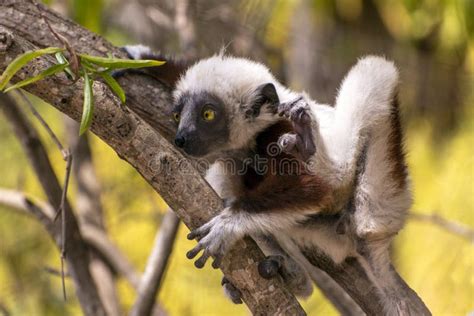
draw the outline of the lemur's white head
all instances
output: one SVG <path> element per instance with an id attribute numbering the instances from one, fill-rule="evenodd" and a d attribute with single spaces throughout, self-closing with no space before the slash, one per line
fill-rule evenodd
<path id="1" fill-rule="evenodd" d="M 226 56 L 220 54 L 198 62 L 188 69 L 177 83 L 174 93 L 174 104 L 173 115 L 178 126 L 175 143 L 188 154 L 195 156 L 203 156 L 229 150 L 242 149 L 252 145 L 252 141 L 257 133 L 261 131 L 278 119 L 275 115 L 275 107 L 279 101 L 277 91 L 280 86 L 268 69 L 264 65 L 245 59 Z"/>

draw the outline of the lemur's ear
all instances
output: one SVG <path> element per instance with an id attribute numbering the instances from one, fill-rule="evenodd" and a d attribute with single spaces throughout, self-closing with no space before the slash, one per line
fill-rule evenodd
<path id="1" fill-rule="evenodd" d="M 256 91 L 257 91 L 257 95 L 262 99 L 263 103 L 278 104 L 279 102 L 279 98 L 275 87 L 273 83 L 266 83 L 259 86 Z"/>
<path id="2" fill-rule="evenodd" d="M 115 77 L 121 76 L 127 73 L 139 73 L 148 75 L 158 80 L 173 89 L 181 75 L 189 68 L 190 62 L 160 53 L 153 53 L 150 48 L 142 45 L 123 46 L 123 49 L 131 59 L 147 59 L 165 61 L 166 63 L 160 66 L 137 69 L 131 69 L 114 73 Z"/>
<path id="3" fill-rule="evenodd" d="M 279 98 L 275 87 L 273 83 L 266 83 L 257 87 L 254 93 L 255 97 L 251 105 L 245 112 L 245 116 L 248 118 L 252 117 L 256 117 L 260 114 L 260 110 L 263 105 L 268 104 L 275 105 L 279 103 Z"/>

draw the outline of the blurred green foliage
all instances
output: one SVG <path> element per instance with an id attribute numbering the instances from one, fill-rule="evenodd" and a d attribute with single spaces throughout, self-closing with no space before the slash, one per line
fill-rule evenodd
<path id="1" fill-rule="evenodd" d="M 456 124 L 440 131 L 435 122 L 444 112 L 436 112 L 436 117 L 421 114 L 411 115 L 406 123 L 406 144 L 415 200 L 413 210 L 422 213 L 434 213 L 474 228 L 474 74 L 474 1 L 468 0 L 375 0 L 375 4 L 383 23 L 397 46 L 409 51 L 429 47 L 442 67 L 460 64 L 463 84 L 468 88 L 457 111 Z M 474 310 L 474 253 L 473 244 L 430 223 L 409 220 L 406 227 L 396 239 L 393 249 L 394 263 L 407 282 L 423 299 L 435 315 L 465 315 Z M 80 315 L 79 309 L 71 282 L 67 282 L 70 299 L 65 304 L 62 299 L 60 279 L 43 271 L 45 266 L 59 267 L 59 253 L 40 225 L 34 220 L 0 207 L 0 301 L 15 315 Z M 100 140 L 94 137 L 92 143 L 94 162 L 101 184 L 107 227 L 111 237 L 139 270 L 143 268 L 166 205 L 130 166 L 118 158 L 114 152 Z M 172 315 L 244 315 L 248 313 L 246 307 L 233 305 L 223 296 L 220 284 L 221 273 L 208 267 L 198 271 L 184 253 L 194 245 L 184 237 L 188 230 L 181 226 L 159 298 L 160 304 Z M 13 135 L 4 117 L 0 115 L 0 187 L 21 189 L 40 199 L 44 196 L 18 142 Z M 67 5 L 71 16 L 91 30 L 104 33 L 117 44 L 131 41 L 122 33 L 104 23 L 104 8 L 116 5 L 116 1 L 74 0 Z M 299 0 L 278 0 L 272 10 L 271 18 L 263 38 L 267 45 L 286 52 L 293 10 L 298 6 Z M 365 2 L 361 0 L 321 0 L 311 2 L 318 24 L 325 20 L 331 23 L 349 23 L 359 21 Z M 311 298 L 301 303 L 310 315 L 337 315 L 334 309 L 317 291 Z M 38 109 L 59 135 L 65 135 L 60 113 L 50 106 L 35 100 Z M 60 154 L 41 128 L 35 122 L 45 141 L 58 176 L 62 178 L 64 171 L 64 163 Z M 134 291 L 124 279 L 118 279 L 118 285 L 121 302 L 126 311 L 134 301 Z M 257 10 L 271 1 L 248 0 L 241 6 L 241 10 Z M 406 98 L 414 103 L 404 104 L 404 111 L 410 113 L 415 106 L 414 98 Z M 270 65 L 277 67 L 278 60 L 270 59 Z M 412 89 L 410 81 L 401 88 Z M 74 184 L 69 198 L 74 201 Z M 51 6 L 60 1 L 50 1 Z"/>

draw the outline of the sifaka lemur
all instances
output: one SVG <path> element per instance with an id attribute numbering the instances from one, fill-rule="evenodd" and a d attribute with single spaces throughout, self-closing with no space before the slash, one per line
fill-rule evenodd
<path id="1" fill-rule="evenodd" d="M 300 247 L 313 246 L 338 264 L 350 257 L 356 257 L 383 294 L 387 314 L 396 314 L 402 302 L 395 300 L 395 277 L 390 264 L 389 246 L 393 237 L 402 227 L 411 202 L 410 185 L 404 155 L 397 100 L 398 72 L 393 63 L 381 57 L 370 56 L 360 59 L 342 81 L 334 107 L 317 103 L 306 94 L 292 91 L 279 83 L 264 65 L 246 59 L 227 56 L 221 53 L 188 66 L 171 61 L 165 66 L 146 70 L 150 74 L 172 86 L 174 102 L 171 116 L 177 126 L 175 144 L 186 154 L 208 160 L 211 164 L 205 178 L 225 202 L 225 208 L 209 222 L 189 234 L 188 239 L 197 239 L 198 245 L 186 254 L 190 260 L 203 250 L 201 257 L 194 264 L 202 268 L 209 257 L 214 257 L 213 267 L 218 267 L 227 250 L 238 240 L 247 235 L 252 236 L 269 258 L 258 266 L 263 277 L 271 277 L 280 272 L 294 293 L 303 297 L 311 294 L 312 287 L 308 279 L 313 267 L 301 253 Z M 143 46 L 129 46 L 124 48 L 132 59 L 163 59 Z M 237 290 L 225 280 L 224 285 L 234 302 L 240 301 Z"/>

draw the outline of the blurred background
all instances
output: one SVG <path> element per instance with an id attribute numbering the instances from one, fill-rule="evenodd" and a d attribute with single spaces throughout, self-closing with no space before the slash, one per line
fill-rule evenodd
<path id="1" fill-rule="evenodd" d="M 394 264 L 406 281 L 423 299 L 434 315 L 466 315 L 474 311 L 474 253 L 473 249 L 474 205 L 474 0 L 288 0 L 175 0 L 52 0 L 45 2 L 51 7 L 118 45 L 142 43 L 161 51 L 190 58 L 207 57 L 225 47 L 229 53 L 254 59 L 267 64 L 282 82 L 297 90 L 306 90 L 319 102 L 332 104 L 339 84 L 350 67 L 364 54 L 378 54 L 394 60 L 400 69 L 402 81 L 400 91 L 403 121 L 415 202 L 405 229 L 396 237 L 393 249 Z M 60 278 L 46 271 L 59 269 L 59 252 L 38 221 L 0 205 L 0 314 L 23 315 L 81 315 L 71 282 L 67 280 L 68 302 L 63 302 Z M 102 210 L 98 223 L 129 262 L 134 271 L 143 271 L 157 231 L 166 212 L 166 205 L 135 171 L 98 138 L 90 134 L 88 138 L 97 186 L 96 207 Z M 220 284 L 221 273 L 208 267 L 198 271 L 184 255 L 194 244 L 186 240 L 187 228 L 180 226 L 158 296 L 160 309 L 169 315 L 248 315 L 245 305 L 233 305 L 223 296 Z M 39 199 L 46 200 L 39 183 L 5 117 L 0 114 L 0 187 L 24 191 Z M 34 98 L 34 105 L 66 144 L 71 140 L 66 119 L 52 107 Z M 119 275 L 111 275 L 117 287 L 117 299 L 122 310 L 129 310 L 136 297 L 130 280 Z M 336 315 L 336 310 L 316 289 L 314 294 L 302 303 L 309 315 Z M 64 165 L 60 152 L 39 127 L 57 174 L 63 179 Z M 70 200 L 80 209 L 80 184 L 73 179 Z"/>

